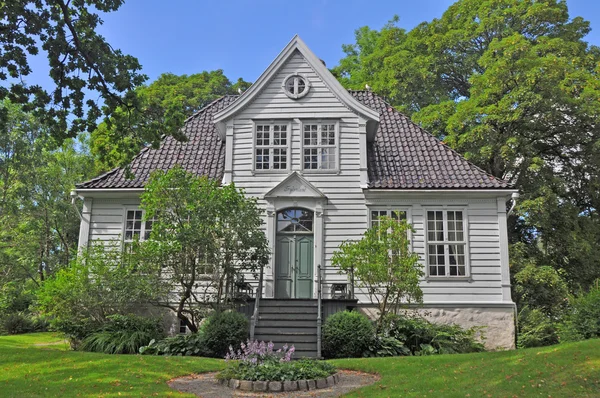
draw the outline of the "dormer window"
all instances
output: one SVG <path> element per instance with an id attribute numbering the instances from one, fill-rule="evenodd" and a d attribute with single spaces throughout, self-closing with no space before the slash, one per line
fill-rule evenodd
<path id="1" fill-rule="evenodd" d="M 310 84 L 307 78 L 298 74 L 294 74 L 287 76 L 283 83 L 283 90 L 287 96 L 293 99 L 297 99 L 301 98 L 307 94 L 310 87 Z"/>

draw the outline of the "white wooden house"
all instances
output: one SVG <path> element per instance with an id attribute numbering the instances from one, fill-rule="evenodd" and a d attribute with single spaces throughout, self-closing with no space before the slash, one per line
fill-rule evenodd
<path id="1" fill-rule="evenodd" d="M 224 184 L 233 183 L 258 199 L 264 211 L 265 229 L 273 255 L 264 275 L 263 305 L 268 306 L 268 299 L 297 299 L 296 303 L 312 306 L 321 286 L 323 299 L 332 299 L 332 285 L 342 294 L 349 278 L 330 265 L 332 255 L 344 240 L 360 238 L 368 226 L 381 215 L 405 217 L 417 230 L 411 237 L 412 249 L 419 254 L 426 274 L 421 285 L 424 295 L 423 310 L 433 321 L 485 326 L 488 347 L 514 348 L 514 306 L 510 293 L 507 229 L 507 203 L 515 191 L 509 183 L 487 174 L 412 122 L 371 91 L 347 91 L 296 35 L 252 86 L 240 96 L 224 96 L 188 118 L 183 129 L 189 140 L 181 143 L 167 136 L 158 149 L 145 148 L 131 163 L 132 179 L 120 167 L 77 186 L 75 193 L 85 201 L 80 233 L 80 247 L 96 240 L 144 238 L 149 227 L 140 221 L 139 198 L 151 171 L 180 165 L 188 171 L 220 180 Z M 271 339 L 282 328 L 313 328 L 310 318 L 304 325 L 292 324 L 283 316 L 268 310 L 259 317 L 256 334 Z M 367 312 L 371 304 L 367 296 L 356 290 L 357 304 Z M 318 271 L 322 267 L 320 286 Z"/>

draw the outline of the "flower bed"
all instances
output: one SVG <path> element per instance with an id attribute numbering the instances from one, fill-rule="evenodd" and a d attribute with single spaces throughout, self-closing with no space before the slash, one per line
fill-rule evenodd
<path id="1" fill-rule="evenodd" d="M 274 344 L 249 340 L 246 344 L 242 344 L 240 350 L 235 351 L 231 348 L 225 359 L 229 365 L 217 376 L 220 381 L 232 388 L 248 391 L 273 392 L 317 389 L 335 385 L 339 380 L 335 367 L 326 362 L 316 360 L 304 359 L 291 361 L 295 349 L 286 345 L 281 349 L 274 351 Z"/>

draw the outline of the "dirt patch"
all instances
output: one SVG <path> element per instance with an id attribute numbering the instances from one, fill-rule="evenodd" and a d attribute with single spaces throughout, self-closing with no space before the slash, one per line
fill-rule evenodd
<path id="1" fill-rule="evenodd" d="M 219 384 L 215 377 L 217 372 L 192 375 L 180 378 L 174 379 L 168 382 L 170 387 L 182 392 L 191 393 L 203 398 L 257 397 L 305 398 L 322 397 L 338 397 L 351 391 L 374 383 L 381 378 L 377 375 L 353 371 L 339 370 L 340 380 L 335 386 L 316 390 L 273 393 L 260 393 L 235 390 Z"/>

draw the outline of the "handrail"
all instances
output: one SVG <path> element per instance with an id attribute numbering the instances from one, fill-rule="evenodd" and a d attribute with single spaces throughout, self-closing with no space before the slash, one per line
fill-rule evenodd
<path id="1" fill-rule="evenodd" d="M 259 282 L 256 293 L 255 298 L 255 304 L 253 314 L 251 318 L 250 333 L 250 340 L 254 340 L 255 330 L 256 324 L 258 320 L 259 314 L 260 299 L 262 295 L 263 278 L 263 274 L 264 266 L 261 266 L 260 271 L 259 278 Z"/>
<path id="2" fill-rule="evenodd" d="M 317 306 L 318 310 L 317 317 L 317 358 L 322 358 L 321 351 L 321 338 L 322 316 L 322 292 L 321 271 L 321 267 L 320 263 L 317 267 L 318 272 L 317 276 L 318 300 Z"/>

